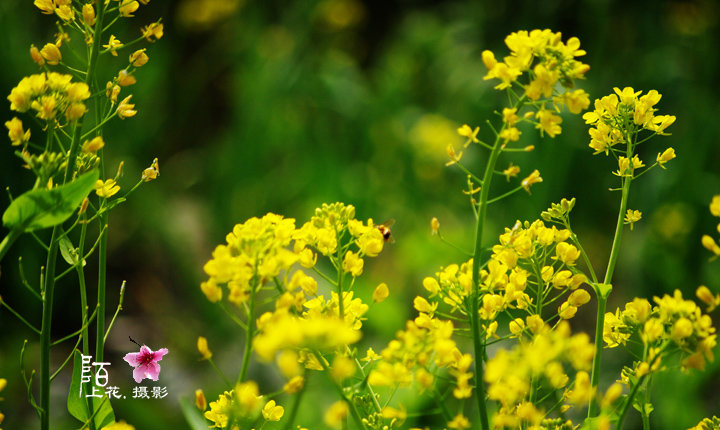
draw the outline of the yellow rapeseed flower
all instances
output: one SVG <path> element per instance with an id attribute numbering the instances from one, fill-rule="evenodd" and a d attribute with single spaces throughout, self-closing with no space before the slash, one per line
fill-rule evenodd
<path id="1" fill-rule="evenodd" d="M 40 51 L 41 55 L 49 65 L 58 65 L 61 60 L 62 60 L 62 56 L 60 51 L 57 45 L 51 43 L 47 43 Z"/>
<path id="2" fill-rule="evenodd" d="M 120 16 L 127 17 L 133 17 L 132 13 L 136 11 L 139 7 L 139 3 L 134 0 L 120 0 L 120 3 L 118 7 L 119 12 Z"/>
<path id="3" fill-rule="evenodd" d="M 379 303 L 380 303 L 386 299 L 389 295 L 389 291 L 388 286 L 384 283 L 380 283 L 376 288 L 373 293 L 372 297 L 374 302 Z"/>
<path id="4" fill-rule="evenodd" d="M 82 10 L 83 21 L 89 26 L 91 27 L 95 25 L 96 19 L 95 10 L 93 4 L 88 3 L 83 5 Z"/>
<path id="5" fill-rule="evenodd" d="M 4 123 L 8 130 L 8 135 L 13 146 L 18 146 L 24 143 L 28 142 L 31 134 L 30 130 L 25 131 L 23 127 L 22 121 L 16 117 L 14 117 L 10 120 Z"/>
<path id="6" fill-rule="evenodd" d="M 202 355 L 203 359 L 207 360 L 211 358 L 212 358 L 212 353 L 209 349 L 207 340 L 205 337 L 201 336 L 197 338 L 197 346 L 198 352 Z"/>
<path id="7" fill-rule="evenodd" d="M 95 190 L 97 195 L 102 198 L 107 198 L 112 196 L 120 190 L 120 186 L 115 183 L 117 182 L 113 179 L 108 179 L 104 181 L 100 179 L 98 179 L 95 184 Z"/>
<path id="8" fill-rule="evenodd" d="M 275 404 L 277 403 L 273 400 L 269 400 L 265 405 L 262 410 L 262 414 L 265 419 L 269 421 L 279 421 L 282 417 L 284 413 L 284 408 L 281 406 Z"/>
<path id="9" fill-rule="evenodd" d="M 195 403 L 196 407 L 201 411 L 203 411 L 208 408 L 207 407 L 207 402 L 204 393 L 202 389 L 197 389 L 195 392 Z"/>
<path id="10" fill-rule="evenodd" d="M 131 117 L 137 114 L 137 112 L 135 109 L 135 105 L 130 103 L 132 95 L 129 95 L 124 99 L 120 102 L 116 110 L 119 118 L 123 119 Z"/>
<path id="11" fill-rule="evenodd" d="M 529 176 L 522 180 L 521 185 L 527 192 L 530 192 L 530 187 L 535 184 L 538 183 L 543 182 L 543 180 L 541 176 L 540 177 L 540 173 L 536 168 Z"/>

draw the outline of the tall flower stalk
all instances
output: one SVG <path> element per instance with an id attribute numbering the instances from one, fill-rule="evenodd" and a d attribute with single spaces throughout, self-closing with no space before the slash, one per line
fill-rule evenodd
<path id="1" fill-rule="evenodd" d="M 35 235 L 46 252 L 46 261 L 41 270 L 39 293 L 24 279 L 24 284 L 42 300 L 42 317 L 39 332 L 40 344 L 39 403 L 32 398 L 31 379 L 25 379 L 31 404 L 38 411 L 41 430 L 49 430 L 52 422 L 51 381 L 75 355 L 75 349 L 59 368 L 51 373 L 51 346 L 75 337 L 83 355 L 90 355 L 89 326 L 95 321 L 95 359 L 102 362 L 105 341 L 109 328 L 105 325 L 108 213 L 113 207 L 123 202 L 140 184 L 159 176 L 156 162 L 143 173 L 135 186 L 121 196 L 113 197 L 122 189 L 118 183 L 121 171 L 113 178 L 105 179 L 103 126 L 112 118 L 130 118 L 136 113 L 128 95 L 121 103 L 116 100 L 123 88 L 136 83 L 134 71 L 149 61 L 144 48 L 130 54 L 128 64 L 105 85 L 100 85 L 97 70 L 102 56 L 113 58 L 128 47 L 108 33 L 117 19 L 132 17 L 140 4 L 136 1 L 125 1 L 115 7 L 103 2 L 76 4 L 65 2 L 34 2 L 41 12 L 58 16 L 60 30 L 55 41 L 38 48 L 31 46 L 30 57 L 40 68 L 40 72 L 22 79 L 8 97 L 13 111 L 30 114 L 35 126 L 26 130 L 22 120 L 16 117 L 5 123 L 12 146 L 18 147 L 16 154 L 37 177 L 33 189 L 15 198 L 3 214 L 3 224 L 12 230 L 0 244 L 0 257 L 4 256 L 9 248 L 23 233 L 52 227 L 49 243 L 44 243 Z M 53 342 L 51 338 L 56 283 L 72 272 L 76 273 L 79 290 L 82 326 L 76 333 Z M 70 413 L 93 430 L 114 421 L 114 415 L 108 401 L 102 413 L 89 401 L 73 392 L 68 403 Z M 83 266 L 96 250 L 98 255 L 97 307 L 89 317 L 87 284 Z M 153 23 L 144 28 L 136 42 L 145 39 L 152 42 L 163 36 L 162 23 Z M 87 248 L 88 225 L 99 223 L 97 240 Z M 32 140 L 32 130 L 46 133 L 45 145 L 39 145 Z M 60 257 L 71 266 L 58 274 Z M 94 112 L 94 123 L 88 117 L 89 105 Z M 85 391 L 92 386 L 78 383 L 78 389 Z"/>

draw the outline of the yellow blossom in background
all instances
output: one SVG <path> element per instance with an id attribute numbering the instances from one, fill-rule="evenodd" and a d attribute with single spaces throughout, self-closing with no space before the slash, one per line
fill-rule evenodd
<path id="1" fill-rule="evenodd" d="M 5 126 L 7 127 L 8 131 L 8 135 L 13 146 L 18 146 L 28 142 L 30 138 L 31 134 L 30 130 L 25 131 L 23 127 L 22 121 L 17 118 L 18 117 L 14 117 L 9 121 L 5 122 Z"/>
<path id="2" fill-rule="evenodd" d="M 375 289 L 373 293 L 373 301 L 377 303 L 380 303 L 384 301 L 389 295 L 389 290 L 386 284 L 384 283 L 380 283 Z"/>
<path id="3" fill-rule="evenodd" d="M 461 430 L 462 429 L 467 429 L 471 427 L 470 420 L 461 413 L 457 415 L 451 420 L 447 424 L 448 428 L 453 429 Z"/>
<path id="4" fill-rule="evenodd" d="M 302 376 L 295 376 L 288 381 L 284 386 L 283 391 L 289 394 L 294 394 L 301 390 L 304 386 L 305 381 Z"/>
<path id="5" fill-rule="evenodd" d="M 361 275 L 363 270 L 364 262 L 362 258 L 357 254 L 352 251 L 348 251 L 345 255 L 345 257 L 342 263 L 342 268 L 346 273 L 350 273 L 353 277 L 357 277 Z"/>
<path id="6" fill-rule="evenodd" d="M 40 54 L 49 65 L 58 65 L 61 60 L 62 60 L 62 56 L 59 49 L 57 45 L 51 43 L 47 43 L 40 51 Z"/>
<path id="7" fill-rule="evenodd" d="M 45 64 L 45 60 L 44 58 L 38 49 L 33 45 L 31 45 L 30 52 L 31 57 L 34 62 L 39 66 L 43 66 Z"/>
<path id="8" fill-rule="evenodd" d="M 197 347 L 198 351 L 202 356 L 205 360 L 212 358 L 213 353 L 209 350 L 207 340 L 205 337 L 201 336 L 197 338 Z"/>
<path id="9" fill-rule="evenodd" d="M 102 198 L 107 198 L 112 196 L 120 190 L 120 186 L 115 183 L 117 182 L 113 179 L 102 180 L 98 179 L 95 185 L 95 190 L 97 195 Z"/>
<path id="10" fill-rule="evenodd" d="M 641 211 L 628 209 L 624 219 L 626 224 L 630 224 L 630 230 L 632 230 L 634 226 L 634 223 L 639 221 L 642 217 L 642 213 Z"/>
<path id="11" fill-rule="evenodd" d="M 667 168 L 663 165 L 672 159 L 676 158 L 675 150 L 671 147 L 667 149 L 662 153 L 658 153 L 657 158 L 656 156 L 656 161 L 660 167 L 664 169 Z"/>
<path id="12" fill-rule="evenodd" d="M 137 112 L 135 109 L 135 105 L 130 103 L 132 95 L 128 96 L 120 102 L 116 110 L 119 118 L 122 119 L 128 118 L 134 116 Z"/>
<path id="13" fill-rule="evenodd" d="M 90 140 L 83 143 L 81 148 L 83 152 L 88 153 L 94 153 L 101 149 L 105 146 L 105 142 L 101 136 L 97 136 Z"/>
<path id="14" fill-rule="evenodd" d="M 52 14 L 54 13 L 55 5 L 53 1 L 54 0 L 35 0 L 34 5 L 44 14 Z"/>
<path id="15" fill-rule="evenodd" d="M 134 0 L 119 0 L 119 4 L 118 9 L 121 16 L 126 17 L 133 17 L 132 13 L 136 11 L 139 7 L 139 3 Z"/>
<path id="16" fill-rule="evenodd" d="M 83 5 L 82 10 L 83 21 L 90 27 L 94 26 L 96 21 L 96 16 L 94 7 L 92 3 L 88 3 Z"/>
<path id="17" fill-rule="evenodd" d="M 720 195 L 715 195 L 712 199 L 711 204 L 710 202 L 709 209 L 711 214 L 716 217 L 720 217 Z"/>
<path id="18" fill-rule="evenodd" d="M 511 162 L 507 169 L 503 169 L 503 173 L 508 181 L 509 181 L 511 177 L 515 177 L 519 174 L 520 170 L 520 167 L 512 164 Z"/>
<path id="19" fill-rule="evenodd" d="M 144 65 L 148 62 L 149 58 L 145 52 L 147 50 L 144 48 L 134 52 L 130 55 L 129 60 L 130 64 L 136 67 L 140 67 Z"/>
<path id="20" fill-rule="evenodd" d="M 707 287 L 703 285 L 698 287 L 696 291 L 696 296 L 708 306 L 706 312 L 712 312 L 716 307 L 720 306 L 720 294 L 713 295 L 711 291 Z"/>
<path id="21" fill-rule="evenodd" d="M 540 173 L 536 168 L 529 176 L 522 180 L 521 185 L 527 192 L 530 192 L 530 187 L 535 184 L 543 181 L 542 176 L 541 178 Z"/>
<path id="22" fill-rule="evenodd" d="M 105 49 L 110 51 L 110 52 L 113 56 L 117 56 L 117 50 L 123 47 L 123 44 L 113 35 L 111 35 L 109 39 L 107 44 L 103 45 Z"/>
<path id="23" fill-rule="evenodd" d="M 475 142 L 475 143 L 479 142 L 477 135 L 479 131 L 479 127 L 475 127 L 473 130 L 469 125 L 465 124 L 456 130 L 459 135 L 467 138 L 468 142 Z"/>
<path id="24" fill-rule="evenodd" d="M 132 85 L 136 83 L 136 79 L 133 75 L 129 74 L 127 70 L 124 69 L 119 72 L 117 79 L 118 85 L 122 86 L 120 87 L 128 86 Z"/>
<path id="25" fill-rule="evenodd" d="M 57 0 L 56 1 L 56 6 L 55 11 L 56 15 L 64 21 L 73 21 L 75 18 L 75 12 L 73 8 L 67 4 L 63 4 L 57 5 Z"/>
<path id="26" fill-rule="evenodd" d="M 159 23 L 152 23 L 147 26 L 142 28 L 142 34 L 148 42 L 153 42 L 160 39 L 164 33 L 164 27 L 162 23 L 158 22 Z"/>
<path id="27" fill-rule="evenodd" d="M 143 170 L 141 174 L 141 181 L 148 182 L 157 179 L 159 176 L 159 163 L 157 158 L 154 158 L 153 163 L 152 161 L 151 166 Z"/>
<path id="28" fill-rule="evenodd" d="M 509 127 L 504 129 L 500 132 L 499 136 L 506 144 L 510 141 L 518 141 L 522 133 L 515 127 Z"/>
<path id="29" fill-rule="evenodd" d="M 201 411 L 203 411 L 208 408 L 207 407 L 207 402 L 204 393 L 202 389 L 197 389 L 195 392 L 195 403 L 196 407 Z"/>
<path id="30" fill-rule="evenodd" d="M 281 406 L 275 404 L 277 403 L 273 400 L 269 400 L 265 405 L 262 410 L 262 414 L 265 419 L 269 421 L 279 421 L 282 417 L 284 413 L 284 408 Z"/>
<path id="31" fill-rule="evenodd" d="M 329 426 L 335 428 L 339 428 L 344 421 L 348 417 L 349 411 L 349 407 L 345 401 L 337 401 L 331 405 L 329 409 L 325 412 L 323 421 Z"/>
<path id="32" fill-rule="evenodd" d="M 330 368 L 330 374 L 335 381 L 339 383 L 348 378 L 354 375 L 355 371 L 355 364 L 353 360 L 346 356 L 342 355 L 336 355 L 335 359 L 334 359 Z"/>
<path id="33" fill-rule="evenodd" d="M 538 121 L 536 128 L 540 129 L 542 133 L 546 133 L 552 138 L 561 133 L 561 129 L 560 124 L 562 123 L 562 119 L 560 116 L 556 115 L 549 110 L 542 108 L 537 112 L 536 117 Z"/>
<path id="34" fill-rule="evenodd" d="M 715 254 L 715 256 L 720 256 L 720 247 L 712 237 L 708 235 L 703 235 L 701 239 L 701 242 L 703 246 L 704 247 L 711 252 Z"/>

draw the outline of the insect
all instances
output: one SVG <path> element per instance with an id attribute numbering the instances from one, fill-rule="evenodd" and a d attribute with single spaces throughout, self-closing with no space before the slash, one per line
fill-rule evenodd
<path id="1" fill-rule="evenodd" d="M 393 236 L 392 238 L 390 227 L 394 224 L 395 220 L 394 219 L 390 219 L 376 226 L 376 227 L 381 233 L 382 234 L 385 241 L 386 242 L 394 243 L 395 242 Z"/>

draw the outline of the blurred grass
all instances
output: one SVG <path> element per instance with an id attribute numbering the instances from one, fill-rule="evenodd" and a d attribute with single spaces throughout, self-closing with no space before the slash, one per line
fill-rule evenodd
<path id="1" fill-rule="evenodd" d="M 305 221 L 321 202 L 342 201 L 356 205 L 358 218 L 395 219 L 395 244 L 369 265 L 356 293 L 366 300 L 377 282 L 388 282 L 392 299 L 370 312 L 364 344 L 379 351 L 412 312 L 410 303 L 423 277 L 466 257 L 429 236 L 429 219 L 438 216 L 445 235 L 462 248 L 470 249 L 471 219 L 462 172 L 444 166 L 446 141 L 456 139 L 453 129 L 463 123 L 482 126 L 481 134 L 490 132 L 484 122 L 504 100 L 485 80 L 479 53 L 485 48 L 504 56 L 503 36 L 519 29 L 547 28 L 580 38 L 591 70 L 581 86 L 594 98 L 610 93 L 614 85 L 661 91 L 660 113 L 677 115 L 671 137 L 658 138 L 640 154 L 646 160 L 671 145 L 679 154 L 666 172 L 654 172 L 634 184 L 629 207 L 642 210 L 645 219 L 626 237 L 609 310 L 635 296 L 659 295 L 679 287 L 688 297 L 701 282 L 720 290 L 719 268 L 707 264 L 707 254 L 699 245 L 700 236 L 715 229 L 706 208 L 712 195 L 720 192 L 720 159 L 715 130 L 718 93 L 718 4 L 713 1 L 663 1 L 630 4 L 614 0 L 570 1 L 463 2 L 326 0 L 303 2 L 187 0 L 144 5 L 117 37 L 126 41 L 140 27 L 162 15 L 166 36 L 148 49 L 151 62 L 138 72 L 138 83 L 132 88 L 139 115 L 107 128 L 108 172 L 125 160 L 125 187 L 157 156 L 160 160 L 161 179 L 145 186 L 111 216 L 110 309 L 114 306 L 122 279 L 129 281 L 126 305 L 110 338 L 111 381 L 126 381 L 121 355 L 129 350 L 127 334 L 171 350 L 163 362 L 163 379 L 171 395 L 164 400 L 115 402 L 118 414 L 139 428 L 184 428 L 177 401 L 202 385 L 210 401 L 223 387 L 208 365 L 196 361 L 195 338 L 206 335 L 221 367 L 234 373 L 241 350 L 241 334 L 201 295 L 202 265 L 234 224 L 270 211 Z M 571 195 L 578 198 L 572 221 L 599 272 L 604 269 L 615 221 L 618 196 L 606 190 L 614 184 L 612 159 L 590 155 L 586 127 L 578 117 L 565 116 L 562 135 L 553 140 L 524 129 L 523 142 L 536 145 L 536 151 L 511 158 L 526 174 L 538 167 L 545 182 L 490 208 L 489 231 L 499 232 L 519 219 L 533 219 L 552 202 Z M 7 95 L 20 78 L 36 70 L 27 53 L 30 42 L 40 46 L 53 36 L 52 18 L 41 16 L 30 3 L 13 0 L 0 3 L 0 35 L 5 49 L 0 70 L 0 93 Z M 658 378 L 654 397 L 658 403 L 652 419 L 661 428 L 682 428 L 713 412 L 719 398 L 708 381 L 719 381 L 716 365 L 706 373 Z M 35 426 L 17 376 L 17 351 L 29 332 L 4 311 L 0 316 L 0 375 L 10 379 L 2 406 L 8 426 Z M 37 322 L 40 314 L 18 286 L 17 257 L 23 255 L 26 273 L 35 278 L 43 257 L 28 240 L 19 242 L 5 260 L 0 286 L 1 296 Z M 33 182 L 7 145 L 0 145 L 0 182 L 17 195 Z M 78 321 L 75 287 L 68 281 L 55 307 L 70 312 L 56 327 L 58 336 L 74 329 Z M 592 304 L 579 313 L 576 328 L 593 330 Z M 485 153 L 467 152 L 464 160 L 481 167 Z M 261 385 L 273 390 L 277 375 L 263 373 Z M 12 118 L 8 103 L 1 103 L 1 118 Z M 309 425 L 318 417 L 309 415 L 298 421 Z M 29 352 L 26 366 L 37 368 Z M 58 395 L 68 388 L 58 379 Z"/>

